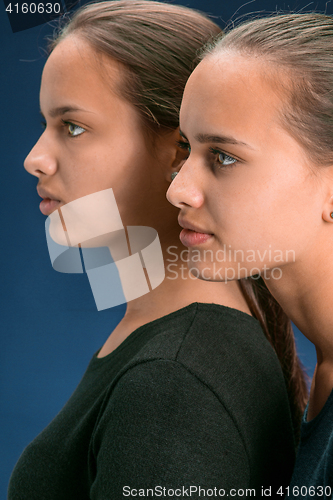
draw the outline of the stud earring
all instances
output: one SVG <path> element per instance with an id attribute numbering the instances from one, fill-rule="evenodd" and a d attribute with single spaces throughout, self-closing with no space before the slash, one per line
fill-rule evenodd
<path id="1" fill-rule="evenodd" d="M 333 220 L 333 212 L 332 213 L 331 211 L 330 216 Z"/>
<path id="2" fill-rule="evenodd" d="M 173 172 L 171 175 L 171 180 L 173 181 L 178 173 L 179 172 Z M 333 211 L 331 215 L 332 217 L 333 219 Z"/>

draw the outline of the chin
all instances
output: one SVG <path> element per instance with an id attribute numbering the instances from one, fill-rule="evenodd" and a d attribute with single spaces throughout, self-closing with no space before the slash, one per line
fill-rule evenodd
<path id="1" fill-rule="evenodd" d="M 240 263 L 230 262 L 223 263 L 219 262 L 205 263 L 196 263 L 192 261 L 188 261 L 188 266 L 190 273 L 197 278 L 201 280 L 213 282 L 224 282 L 237 280 L 245 278 L 250 276 L 251 272 Z"/>

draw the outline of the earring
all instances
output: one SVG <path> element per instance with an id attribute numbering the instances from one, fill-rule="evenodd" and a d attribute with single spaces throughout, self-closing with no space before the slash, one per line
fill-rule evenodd
<path id="1" fill-rule="evenodd" d="M 333 220 L 333 212 L 332 213 L 331 211 L 330 216 Z"/>
<path id="2" fill-rule="evenodd" d="M 177 170 L 175 173 L 174 171 L 171 175 L 171 181 L 173 181 L 178 173 Z M 331 215 L 332 217 L 333 219 L 333 211 Z"/>

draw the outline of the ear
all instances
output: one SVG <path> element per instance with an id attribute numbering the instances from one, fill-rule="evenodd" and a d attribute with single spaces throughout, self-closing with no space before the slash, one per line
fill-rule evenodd
<path id="1" fill-rule="evenodd" d="M 322 217 L 325 222 L 328 222 L 333 224 L 333 195 L 330 195 L 327 200 L 323 208 L 323 210 Z"/>
<path id="2" fill-rule="evenodd" d="M 180 147 L 178 142 L 183 140 L 179 133 L 179 127 L 174 130 L 168 134 L 168 146 L 171 153 L 168 160 L 165 171 L 165 177 L 168 182 L 172 182 L 172 175 L 174 172 L 178 172 L 187 158 L 189 153 L 186 149 Z"/>

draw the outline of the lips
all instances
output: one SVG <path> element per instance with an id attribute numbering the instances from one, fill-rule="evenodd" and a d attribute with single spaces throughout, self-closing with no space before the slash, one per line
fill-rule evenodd
<path id="1" fill-rule="evenodd" d="M 37 186 L 37 191 L 39 196 L 44 199 L 40 203 L 39 207 L 42 213 L 47 216 L 51 214 L 53 212 L 60 207 L 61 203 L 55 196 L 43 188 L 39 186 Z"/>
<path id="2" fill-rule="evenodd" d="M 60 201 L 51 199 L 49 198 L 44 198 L 40 203 L 39 207 L 42 214 L 47 216 L 49 215 L 57 209 L 60 205 Z"/>
<path id="3" fill-rule="evenodd" d="M 206 232 L 200 228 L 187 221 L 183 219 L 179 218 L 179 224 L 183 229 L 180 234 L 180 239 L 183 245 L 189 247 L 196 246 L 205 243 L 213 237 L 213 234 Z"/>

